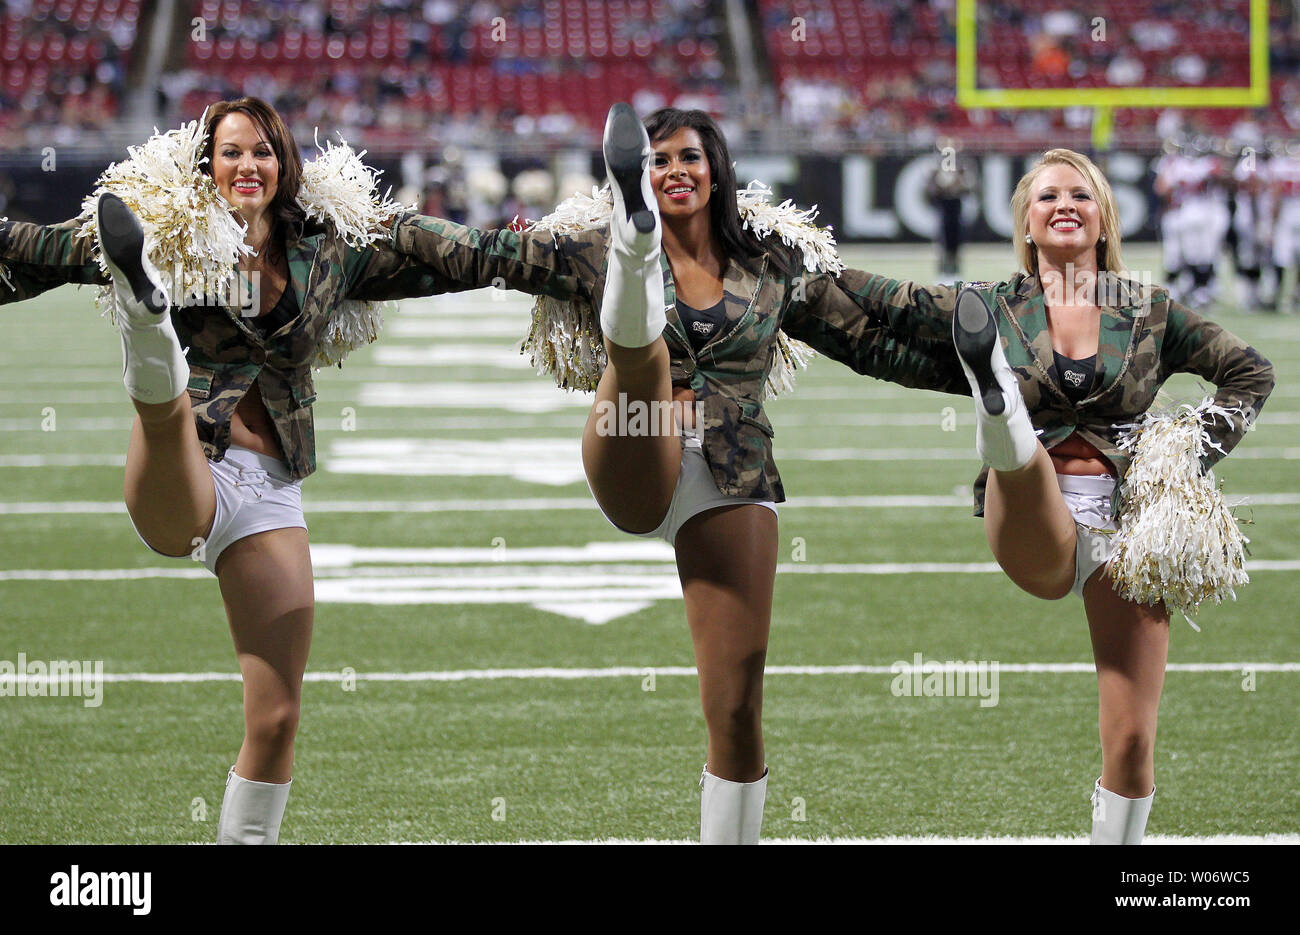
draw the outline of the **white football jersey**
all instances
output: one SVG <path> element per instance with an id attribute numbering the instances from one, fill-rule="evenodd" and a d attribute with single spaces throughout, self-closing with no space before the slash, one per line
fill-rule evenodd
<path id="1" fill-rule="evenodd" d="M 1273 157 L 1269 162 L 1267 168 L 1268 176 L 1274 189 L 1280 198 L 1287 198 L 1300 195 L 1300 157 L 1289 155 L 1281 155 Z"/>

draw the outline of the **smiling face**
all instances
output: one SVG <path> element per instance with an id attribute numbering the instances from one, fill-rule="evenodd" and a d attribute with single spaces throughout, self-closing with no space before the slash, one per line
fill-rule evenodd
<path id="1" fill-rule="evenodd" d="M 244 113 L 232 112 L 223 117 L 215 129 L 212 159 L 212 175 L 220 193 L 250 224 L 261 216 L 270 206 L 278 189 L 280 165 L 266 134 Z"/>
<path id="2" fill-rule="evenodd" d="M 652 143 L 653 153 L 651 159 L 650 176 L 661 216 L 683 218 L 707 209 L 713 178 L 699 133 L 691 128 L 685 126 L 664 139 Z"/>
<path id="3" fill-rule="evenodd" d="M 1028 206 L 1028 232 L 1038 250 L 1051 255 L 1076 257 L 1083 253 L 1095 250 L 1101 231 L 1101 214 L 1095 194 L 1081 173 L 1069 165 L 1058 163 L 1046 166 L 1035 178 Z"/>

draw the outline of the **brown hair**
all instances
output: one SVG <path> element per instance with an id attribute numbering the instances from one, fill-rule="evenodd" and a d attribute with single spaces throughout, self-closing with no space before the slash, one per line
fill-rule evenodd
<path id="1" fill-rule="evenodd" d="M 1101 233 L 1106 239 L 1096 244 L 1097 271 L 1124 272 L 1121 254 L 1121 236 L 1117 208 L 1112 190 L 1103 173 L 1087 156 L 1068 149 L 1054 149 L 1046 152 L 1025 174 L 1018 183 L 1011 200 L 1015 250 L 1022 267 L 1026 272 L 1038 275 L 1037 247 L 1025 239 L 1028 232 L 1027 218 L 1032 187 L 1041 171 L 1052 165 L 1065 164 L 1077 170 L 1092 190 L 1099 208 Z"/>
<path id="2" fill-rule="evenodd" d="M 297 143 L 281 117 L 271 105 L 257 97 L 248 96 L 237 99 L 217 102 L 207 109 L 204 146 L 202 155 L 206 160 L 206 171 L 211 176 L 216 130 L 222 119 L 232 113 L 242 113 L 254 123 L 271 147 L 279 164 L 279 174 L 276 193 L 269 207 L 273 220 L 280 229 L 271 241 L 283 244 L 286 240 L 300 238 L 306 218 L 305 213 L 298 203 L 303 161 Z"/>

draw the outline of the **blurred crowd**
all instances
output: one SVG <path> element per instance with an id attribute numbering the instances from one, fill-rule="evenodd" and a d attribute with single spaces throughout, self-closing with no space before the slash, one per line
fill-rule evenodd
<path id="1" fill-rule="evenodd" d="M 249 93 L 273 100 L 302 139 L 326 125 L 375 148 L 436 142 L 456 146 L 594 145 L 609 96 L 625 93 L 642 114 L 665 104 L 703 107 L 719 115 L 752 146 L 856 149 L 929 146 L 941 135 L 958 134 L 972 145 L 1011 144 L 1026 149 L 1086 139 L 1094 115 L 1089 107 L 1052 110 L 965 110 L 956 106 L 955 0 L 765 0 L 744 7 L 753 48 L 742 57 L 732 48 L 726 0 L 634 0 L 594 5 L 586 0 L 191 0 L 183 2 L 154 100 L 160 124 L 194 118 L 209 101 Z M 980 0 L 980 87 L 1212 87 L 1239 84 L 1249 22 L 1248 0 L 1100 0 L 1087 10 L 1033 0 Z M 158 4 L 147 5 L 144 19 L 102 14 L 131 0 L 0 0 L 0 148 L 29 149 L 35 141 L 91 141 L 118 116 Z M 1251 116 L 1269 137 L 1300 134 L 1300 22 L 1291 3 L 1269 7 L 1273 105 Z M 1162 136 L 1154 109 L 1117 109 L 1117 138 L 1153 146 Z M 1199 114 L 1219 134 L 1244 114 L 1207 110 Z M 1232 54 L 1207 54 L 1206 36 L 1236 37 Z M 759 88 L 741 91 L 741 57 L 758 69 Z M 96 10 L 87 21 L 49 15 L 69 5 Z M 497 22 L 506 24 L 515 45 L 485 42 Z M 190 35 L 191 12 L 205 25 L 201 41 Z M 575 36 L 578 25 L 600 22 L 600 32 Z M 1108 32 L 1097 42 L 1097 22 Z"/>

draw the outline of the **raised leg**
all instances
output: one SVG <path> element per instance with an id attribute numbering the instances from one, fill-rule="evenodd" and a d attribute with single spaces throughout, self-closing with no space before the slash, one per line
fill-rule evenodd
<path id="1" fill-rule="evenodd" d="M 649 178 L 650 144 L 642 125 L 628 105 L 618 104 L 611 109 L 605 130 L 604 153 L 614 199 L 605 287 L 600 315 L 608 359 L 583 436 L 583 460 L 588 482 L 603 511 L 619 528 L 638 533 L 655 530 L 668 510 L 680 469 L 681 443 L 671 411 L 672 389 L 669 375 L 670 355 L 661 335 L 665 324 L 663 279 L 660 264 L 660 218 Z M 636 411 L 643 413 L 642 430 L 630 431 Z"/>
<path id="2" fill-rule="evenodd" d="M 586 478 L 600 507 L 613 523 L 628 532 L 641 533 L 655 529 L 666 515 L 680 472 L 682 448 L 671 413 L 672 389 L 669 377 L 669 352 L 661 338 L 647 347 L 627 350 L 607 341 L 608 364 L 597 387 L 596 398 L 583 433 L 582 454 Z M 621 407 L 633 412 L 637 406 L 657 415 L 650 422 L 654 430 L 641 434 L 618 432 L 617 413 Z"/>
<path id="3" fill-rule="evenodd" d="M 985 532 L 996 560 L 1019 587 L 1042 598 L 1057 599 L 1068 593 L 1074 577 L 1075 524 L 1062 497 L 1050 457 L 1038 441 L 1014 375 L 1003 354 L 996 317 L 976 289 L 963 289 L 959 295 L 953 322 L 954 347 L 972 389 L 977 419 L 977 450 L 990 469 L 985 499 Z"/>
<path id="4" fill-rule="evenodd" d="M 100 244 L 111 274 L 124 357 L 124 381 L 137 412 L 128 448 L 123 497 L 138 532 L 153 549 L 179 557 L 190 553 L 211 528 L 215 510 L 214 486 L 196 431 L 186 389 L 190 371 L 170 321 L 166 291 L 146 255 L 144 233 L 137 219 L 118 197 L 104 193 L 96 206 L 96 222 Z"/>
<path id="5" fill-rule="evenodd" d="M 216 501 L 213 481 L 195 426 L 187 394 L 168 403 L 153 405 L 136 402 L 137 417 L 132 426 L 125 471 L 124 498 L 132 521 L 142 537 L 151 547 L 165 554 L 179 557 L 191 553 L 201 539 L 209 534 L 214 518 Z"/>
<path id="6" fill-rule="evenodd" d="M 1059 487 L 1050 457 L 1040 445 L 1028 464 L 1018 471 L 990 470 L 985 495 L 985 533 L 995 559 L 1016 585 L 1037 597 L 1054 600 L 1067 595 L 1073 583 L 1075 570 L 1076 527 Z"/>

